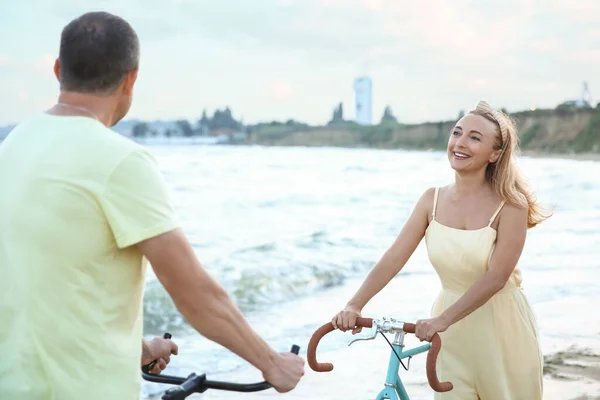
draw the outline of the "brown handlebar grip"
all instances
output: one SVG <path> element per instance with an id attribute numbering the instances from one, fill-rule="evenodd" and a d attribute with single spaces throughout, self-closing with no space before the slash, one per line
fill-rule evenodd
<path id="1" fill-rule="evenodd" d="M 436 371 L 436 365 L 437 357 L 441 348 L 441 339 L 437 332 L 432 338 L 431 343 L 431 347 L 428 352 L 427 356 L 426 365 L 427 376 L 430 387 L 437 392 L 446 392 L 453 389 L 453 384 L 450 382 L 439 382 Z M 403 330 L 407 333 L 415 334 L 416 325 L 412 323 L 404 323 Z"/>
<path id="2" fill-rule="evenodd" d="M 329 363 L 319 363 L 316 359 L 316 349 L 321 338 L 334 330 L 332 323 L 330 322 L 323 325 L 314 332 L 309 342 L 307 349 L 307 361 L 312 370 L 319 372 L 328 372 L 333 370 L 333 364 Z M 355 325 L 358 327 L 372 327 L 372 318 L 357 318 Z"/>

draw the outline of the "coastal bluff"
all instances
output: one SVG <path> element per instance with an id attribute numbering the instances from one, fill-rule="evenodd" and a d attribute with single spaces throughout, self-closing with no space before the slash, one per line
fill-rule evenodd
<path id="1" fill-rule="evenodd" d="M 427 122 L 416 124 L 404 124 L 394 121 L 385 121 L 376 125 L 362 126 L 350 121 L 343 121 L 320 126 L 312 126 L 280 123 L 262 124 L 251 129 L 242 144 L 250 144 L 270 146 L 300 146 L 317 147 L 321 146 L 344 147 L 360 147 L 390 149 L 400 148 L 404 149 L 439 150 L 445 148 L 452 128 L 456 121 Z M 600 153 L 600 107 L 588 108 L 562 108 L 517 112 L 508 114 L 516 121 L 522 151 L 526 151 L 561 154 L 586 153 Z"/>

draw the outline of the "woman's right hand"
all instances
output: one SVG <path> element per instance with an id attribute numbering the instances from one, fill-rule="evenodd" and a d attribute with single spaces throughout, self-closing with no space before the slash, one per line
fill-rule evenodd
<path id="1" fill-rule="evenodd" d="M 347 306 L 332 318 L 332 324 L 334 329 L 338 329 L 342 331 L 346 331 L 352 328 L 352 334 L 356 334 L 362 331 L 362 327 L 356 327 L 356 322 L 357 318 L 361 317 L 361 310 L 355 307 L 351 306 Z"/>

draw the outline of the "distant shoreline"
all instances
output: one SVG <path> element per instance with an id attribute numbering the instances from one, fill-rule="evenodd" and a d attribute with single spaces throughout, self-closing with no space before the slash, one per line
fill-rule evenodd
<path id="1" fill-rule="evenodd" d="M 581 161 L 600 161 L 600 153 L 551 153 L 540 151 L 529 150 L 525 151 L 521 151 L 520 156 L 525 157 L 537 158 L 550 159 L 565 159 Z"/>
<path id="2" fill-rule="evenodd" d="M 549 152 L 541 150 L 520 150 L 518 157 L 524 157 L 546 159 L 561 159 L 581 161 L 591 161 L 600 162 L 600 153 L 588 152 L 583 153 L 567 152 Z M 420 149 L 408 147 L 387 148 L 383 147 L 357 146 L 347 146 L 325 145 L 320 146 L 306 145 L 288 145 L 256 143 L 240 143 L 233 146 L 253 146 L 276 147 L 284 148 L 295 147 L 320 148 L 333 148 L 359 149 L 382 150 L 388 151 L 393 150 L 424 152 L 432 151 L 439 152 L 445 152 L 445 149 Z"/>
<path id="3" fill-rule="evenodd" d="M 566 152 L 549 152 L 541 150 L 521 150 L 519 156 L 524 157 L 547 159 L 561 159 L 581 161 L 589 161 L 600 162 L 600 153 L 588 152 L 584 153 Z M 238 143 L 232 145 L 236 147 L 243 146 L 251 146 L 256 145 L 268 147 L 308 147 L 323 148 L 327 147 L 336 148 L 358 148 L 378 150 L 391 150 L 414 151 L 419 151 L 423 152 L 430 151 L 446 151 L 443 149 L 418 149 L 407 147 L 392 148 L 361 146 L 346 146 L 324 145 L 320 146 L 300 145 L 248 143 Z M 190 141 L 190 143 L 172 143 L 183 145 L 189 144 L 191 146 L 202 145 L 206 146 L 219 145 L 231 145 L 217 140 L 201 140 L 201 138 L 195 141 Z M 156 143 L 146 143 L 143 139 L 139 140 L 141 144 L 151 147 L 155 145 L 169 145 L 168 140 L 163 140 Z M 5 138 L 0 138 L 0 144 L 2 143 Z M 174 137 L 172 142 L 178 142 Z M 135 138 L 130 139 L 135 140 Z"/>

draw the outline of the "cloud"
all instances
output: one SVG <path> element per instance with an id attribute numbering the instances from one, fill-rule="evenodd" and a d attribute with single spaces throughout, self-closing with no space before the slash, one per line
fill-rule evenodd
<path id="1" fill-rule="evenodd" d="M 600 28 L 593 28 L 587 31 L 587 38 L 589 39 L 596 40 L 600 40 Z"/>
<path id="2" fill-rule="evenodd" d="M 576 50 L 571 53 L 574 61 L 589 62 L 598 63 L 600 64 L 600 49 L 589 49 L 587 50 Z"/>
<path id="3" fill-rule="evenodd" d="M 54 77 L 53 72 L 54 64 L 56 57 L 50 54 L 35 55 L 35 54 L 26 58 L 22 58 L 14 60 L 4 59 L 0 55 L 0 66 L 4 66 L 13 71 L 17 71 L 20 73 L 32 74 L 38 77 Z"/>
<path id="4" fill-rule="evenodd" d="M 279 80 L 272 83 L 268 90 L 270 95 L 274 100 L 281 101 L 289 100 L 293 95 L 293 90 L 292 85 L 288 82 Z"/>
<path id="5" fill-rule="evenodd" d="M 312 122 L 330 116 L 330 107 L 342 100 L 347 108 L 353 100 L 352 79 L 359 74 L 371 75 L 374 82 L 374 114 L 380 114 L 389 103 L 403 121 L 455 117 L 459 109 L 469 107 L 481 97 L 496 105 L 514 109 L 542 101 L 551 106 L 578 93 L 581 80 L 588 79 L 592 90 L 600 85 L 596 72 L 600 66 L 600 31 L 596 19 L 600 12 L 600 0 L 580 0 L 568 2 L 562 0 L 511 0 L 484 2 L 468 0 L 418 2 L 405 0 L 260 0 L 232 3 L 207 0 L 157 0 L 121 2 L 114 0 L 92 0 L 91 4 L 76 3 L 72 0 L 55 0 L 51 4 L 37 1 L 29 14 L 17 5 L 7 16 L 0 16 L 0 34 L 19 36 L 18 44 L 9 42 L 0 55 L 1 77 L 16 100 L 21 89 L 30 93 L 28 105 L 36 98 L 53 99 L 57 87 L 51 64 L 57 51 L 60 31 L 71 19 L 91 9 L 103 9 L 126 18 L 137 31 L 142 42 L 142 65 L 135 106 L 136 114 L 162 117 L 169 115 L 198 115 L 203 108 L 212 109 L 229 105 L 248 120 L 294 117 Z M 1 118 L 11 118 L 18 109 L 16 105 Z"/>
<path id="6" fill-rule="evenodd" d="M 302 3 L 285 1 L 285 7 L 270 7 L 269 4 L 282 5 L 282 0 L 243 3 L 233 13 L 229 8 L 213 6 L 210 13 L 202 12 L 200 4 L 185 4 L 185 16 L 178 11 L 181 30 L 191 25 L 199 35 L 230 44 L 235 43 L 259 51 L 267 49 L 280 51 L 282 56 L 295 52 L 311 62 L 332 65 L 368 65 L 370 69 L 384 68 L 389 64 L 420 72 L 443 66 L 476 70 L 493 58 L 509 58 L 521 49 L 520 37 L 534 11 L 525 0 L 517 9 L 512 4 L 494 11 L 494 16 L 483 6 L 462 0 L 451 6 L 441 0 L 431 0 L 427 6 L 417 2 L 386 2 L 375 0 L 306 0 Z"/>
<path id="7" fill-rule="evenodd" d="M 596 0 L 578 0 L 574 1 L 554 0 L 547 0 L 542 3 L 544 9 L 548 12 L 568 20 L 578 22 L 593 22 L 597 21 L 597 16 L 600 15 L 600 3 Z"/>
<path id="8" fill-rule="evenodd" d="M 546 54 L 551 54 L 556 52 L 563 47 L 561 41 L 555 38 L 549 38 L 543 39 L 535 40 L 529 43 L 528 48 L 537 53 Z"/>
<path id="9" fill-rule="evenodd" d="M 27 102 L 28 98 L 29 97 L 27 92 L 26 91 L 21 89 L 17 94 L 17 102 L 21 104 L 25 104 Z"/>
<path id="10" fill-rule="evenodd" d="M 43 54 L 39 59 L 33 66 L 33 68 L 37 71 L 41 73 L 47 74 L 51 74 L 53 70 L 55 61 L 57 56 L 54 56 L 50 54 Z"/>
<path id="11" fill-rule="evenodd" d="M 369 10 L 380 11 L 389 6 L 389 4 L 386 5 L 384 1 L 378 0 L 317 0 L 316 3 L 317 5 L 335 9 L 344 8 L 356 8 L 357 6 L 361 8 L 365 8 Z"/>

